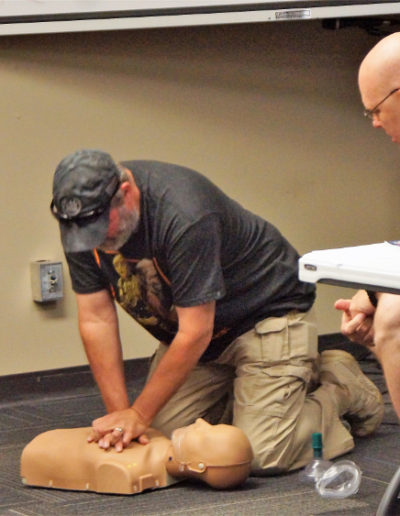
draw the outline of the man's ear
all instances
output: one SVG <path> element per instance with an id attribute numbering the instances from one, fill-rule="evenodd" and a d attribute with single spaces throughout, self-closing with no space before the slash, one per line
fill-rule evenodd
<path id="1" fill-rule="evenodd" d="M 130 181 L 125 181 L 120 184 L 120 188 L 124 194 L 125 195 L 132 190 L 132 188 L 129 182 Z"/>
<path id="2" fill-rule="evenodd" d="M 132 177 L 132 181 L 126 181 L 122 182 L 119 189 L 123 192 L 125 205 L 129 208 L 136 208 L 140 212 L 140 198 L 141 196 L 140 191 Z"/>
<path id="3" fill-rule="evenodd" d="M 133 190 L 132 186 L 129 181 L 124 181 L 120 186 L 120 190 L 122 191 L 125 205 L 129 206 L 127 207 L 132 207 L 134 204 L 133 194 Z"/>

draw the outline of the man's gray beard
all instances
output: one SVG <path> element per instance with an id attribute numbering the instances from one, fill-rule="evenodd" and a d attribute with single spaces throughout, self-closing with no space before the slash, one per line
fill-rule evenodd
<path id="1" fill-rule="evenodd" d="M 107 238 L 98 248 L 104 251 L 115 251 L 121 248 L 129 239 L 132 234 L 138 229 L 139 223 L 139 215 L 136 209 L 131 210 L 133 211 L 128 210 L 124 205 L 119 208 L 120 220 L 120 225 L 118 233 L 115 237 L 111 238 Z"/>

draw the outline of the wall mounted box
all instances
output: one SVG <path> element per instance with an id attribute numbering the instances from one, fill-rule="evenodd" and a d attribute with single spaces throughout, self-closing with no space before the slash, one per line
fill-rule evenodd
<path id="1" fill-rule="evenodd" d="M 38 260 L 30 263 L 32 295 L 34 301 L 43 303 L 44 302 L 56 301 L 63 298 L 63 279 L 62 262 L 56 262 L 48 260 Z"/>

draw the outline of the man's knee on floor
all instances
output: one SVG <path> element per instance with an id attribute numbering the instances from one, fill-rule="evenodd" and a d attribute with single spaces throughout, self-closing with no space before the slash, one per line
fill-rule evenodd
<path id="1" fill-rule="evenodd" d="M 261 461 L 255 458 L 252 463 L 251 471 L 251 475 L 258 477 L 271 476 L 281 474 L 290 471 L 290 464 L 285 460 L 277 460 L 270 462 Z"/>
<path id="2" fill-rule="evenodd" d="M 252 467 L 251 474 L 254 476 L 271 476 L 289 471 L 294 459 L 291 445 L 291 439 L 287 439 L 286 442 L 276 443 L 267 449 L 264 445 L 252 445 L 254 457 L 252 463 Z"/>

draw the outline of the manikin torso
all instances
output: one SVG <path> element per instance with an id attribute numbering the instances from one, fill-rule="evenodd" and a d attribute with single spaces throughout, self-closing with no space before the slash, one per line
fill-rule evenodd
<path id="1" fill-rule="evenodd" d="M 87 438 L 90 432 L 90 427 L 63 429 L 52 430 L 39 435 L 25 447 L 21 459 L 21 475 L 25 484 L 37 486 L 76 490 L 84 490 L 108 493 L 131 494 L 142 492 L 143 490 L 164 487 L 179 481 L 169 475 L 165 465 L 168 461 L 168 452 L 171 447 L 171 441 L 154 429 L 149 429 L 147 433 L 150 440 L 149 445 L 142 445 L 134 441 L 121 453 L 116 452 L 113 448 L 106 450 L 100 449 L 97 443 L 88 443 Z"/>

